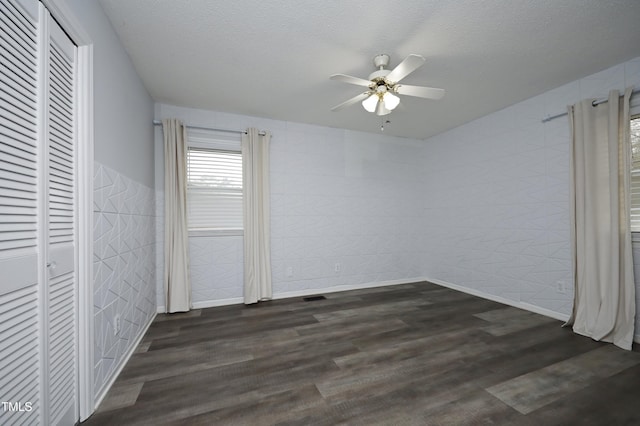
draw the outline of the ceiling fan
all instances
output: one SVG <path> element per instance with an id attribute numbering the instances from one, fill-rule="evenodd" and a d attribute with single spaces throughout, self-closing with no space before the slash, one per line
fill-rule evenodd
<path id="1" fill-rule="evenodd" d="M 373 62 L 378 69 L 369 75 L 369 80 L 342 74 L 333 74 L 330 79 L 360 86 L 367 87 L 368 90 L 332 108 L 332 112 L 361 101 L 364 109 L 379 116 L 383 116 L 388 114 L 399 105 L 400 99 L 396 94 L 439 100 L 445 95 L 445 89 L 399 84 L 402 79 L 424 64 L 425 58 L 420 55 L 411 54 L 392 70 L 384 69 L 389 63 L 390 57 L 386 54 L 381 54 L 374 57 Z"/>

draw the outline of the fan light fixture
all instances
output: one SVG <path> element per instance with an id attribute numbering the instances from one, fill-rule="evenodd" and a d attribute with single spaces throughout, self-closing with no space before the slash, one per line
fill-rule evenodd
<path id="1" fill-rule="evenodd" d="M 377 94 L 373 94 L 367 98 L 363 101 L 362 100 L 362 104 L 365 110 L 372 113 L 375 111 L 379 99 Z"/>
<path id="2" fill-rule="evenodd" d="M 331 110 L 336 111 L 342 108 L 361 102 L 364 109 L 379 116 L 390 114 L 400 103 L 400 99 L 396 94 L 436 100 L 442 98 L 446 92 L 442 89 L 429 87 L 405 85 L 398 82 L 424 64 L 425 58 L 419 55 L 413 54 L 408 55 L 403 61 L 392 70 L 384 68 L 389 64 L 389 55 L 381 54 L 374 57 L 373 62 L 377 70 L 369 75 L 368 80 L 343 74 L 333 74 L 330 79 L 368 88 L 367 90 L 335 106 Z"/>
<path id="3" fill-rule="evenodd" d="M 387 91 L 384 95 L 383 100 L 386 108 L 390 110 L 394 109 L 398 106 L 400 102 L 400 98 L 397 96 Z"/>
<path id="4" fill-rule="evenodd" d="M 387 91 L 380 91 L 371 95 L 362 102 L 364 109 L 379 116 L 386 115 L 388 114 L 399 105 L 400 101 L 399 97 Z"/>

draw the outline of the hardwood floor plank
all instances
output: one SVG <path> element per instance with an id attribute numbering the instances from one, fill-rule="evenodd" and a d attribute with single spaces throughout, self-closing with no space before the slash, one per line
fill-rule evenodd
<path id="1" fill-rule="evenodd" d="M 470 425 L 491 424 L 514 425 L 523 426 L 534 425 L 534 423 L 519 413 L 511 407 L 482 390 L 478 390 L 463 397 L 423 414 L 427 425 Z"/>
<path id="2" fill-rule="evenodd" d="M 539 324 L 548 323 L 554 323 L 558 321 L 556 319 L 542 317 L 539 315 L 532 314 L 528 315 L 524 315 L 516 317 L 510 317 L 498 323 L 494 322 L 488 325 L 481 327 L 482 330 L 494 336 L 501 336 L 517 332 L 523 332 Z"/>
<path id="3" fill-rule="evenodd" d="M 224 366 L 253 359 L 253 355 L 248 350 L 213 350 L 210 344 L 197 344 L 179 347 L 172 347 L 167 349 L 144 352 L 132 358 L 122 372 L 119 378 L 122 383 L 141 382 L 180 375 L 220 366 Z"/>
<path id="4" fill-rule="evenodd" d="M 189 417 L 189 425 L 199 426 L 197 425 L 207 426 L 216 424 L 225 425 L 240 425 L 255 426 L 257 421 L 262 424 L 274 424 L 295 419 L 310 409 L 322 408 L 326 407 L 326 403 L 313 385 L 305 386 L 267 395 L 257 400 L 244 401 L 215 410 Z M 169 423 L 177 426 L 185 424 L 181 421 Z"/>
<path id="5" fill-rule="evenodd" d="M 355 321 L 348 319 L 327 320 L 322 322 L 299 326 L 295 328 L 298 333 L 303 336 L 308 335 L 315 335 L 322 339 L 333 339 L 350 336 L 353 337 L 365 334 L 374 335 L 390 331 L 398 330 L 407 327 L 407 324 L 398 319 L 378 320 L 376 316 L 368 316 L 360 319 L 360 321 Z"/>
<path id="6" fill-rule="evenodd" d="M 640 412 L 637 408 L 638 404 L 638 380 L 640 376 L 640 364 L 619 373 L 590 385 L 574 393 L 568 393 L 543 408 L 530 413 L 528 417 L 540 424 L 549 425 L 562 425 L 562 419 L 570 418 L 576 413 L 580 413 L 580 424 L 587 426 L 612 425 L 635 425 L 640 424 Z"/>
<path id="7" fill-rule="evenodd" d="M 640 363 L 640 358 L 639 354 L 622 350 L 611 345 L 606 345 L 588 352 L 554 364 L 496 385 L 486 390 L 523 414 L 527 414 L 554 401 L 566 393 L 575 392 L 599 380 L 610 376 Z"/>
<path id="8" fill-rule="evenodd" d="M 97 412 L 103 412 L 131 406 L 135 404 L 144 383 L 142 382 L 129 384 L 117 383 L 111 388 L 105 400 L 105 403 L 101 404 Z"/>
<path id="9" fill-rule="evenodd" d="M 434 425 L 497 424 L 501 425 L 640 424 L 635 406 L 640 397 L 640 353 L 622 350 L 573 333 L 556 320 L 425 282 L 327 294 L 325 299 L 307 303 L 299 298 L 282 299 L 249 306 L 237 305 L 197 310 L 182 314 L 159 314 L 97 412 L 84 423 L 90 425 L 330 425 Z"/>
<path id="10" fill-rule="evenodd" d="M 360 348 L 360 351 L 355 353 L 336 358 L 334 360 L 338 366 L 344 369 L 351 368 L 358 365 L 366 364 L 391 363 L 421 356 L 432 351 L 435 346 L 439 351 L 443 351 L 456 347 L 461 347 L 475 340 L 474 333 L 467 329 L 462 329 L 453 331 L 446 333 L 442 333 L 421 338 L 416 338 L 403 342 L 390 345 L 380 345 L 376 347 L 370 347 L 366 349 Z"/>
<path id="11" fill-rule="evenodd" d="M 352 319 L 359 317 L 375 317 L 379 318 L 386 314 L 394 316 L 404 312 L 412 312 L 416 310 L 421 306 L 427 306 L 432 303 L 418 299 L 416 300 L 407 300 L 388 302 L 351 309 L 337 310 L 313 315 L 319 322 L 331 320 Z"/>
<path id="12" fill-rule="evenodd" d="M 233 338 L 236 336 L 243 336 L 258 335 L 272 331 L 277 331 L 283 328 L 287 328 L 298 325 L 316 324 L 318 322 L 314 317 L 309 315 L 299 316 L 277 316 L 275 315 L 271 318 L 249 318 L 242 320 L 233 320 L 223 326 L 218 327 L 208 324 L 197 326 L 195 325 L 187 327 L 181 328 L 179 334 L 152 340 L 154 341 L 149 348 L 150 351 L 172 347 L 178 347 L 190 344 L 209 341 L 213 339 L 228 338 Z"/>

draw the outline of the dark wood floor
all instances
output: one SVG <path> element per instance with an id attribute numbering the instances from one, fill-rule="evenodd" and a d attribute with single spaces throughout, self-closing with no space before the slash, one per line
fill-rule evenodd
<path id="1" fill-rule="evenodd" d="M 85 425 L 171 424 L 176 425 L 456 425 L 471 424 L 542 425 L 607 425 L 640 424 L 640 353 L 622 350 L 575 334 L 558 321 L 428 283 L 418 283 L 324 295 L 327 300 L 305 301 L 300 298 L 272 301 L 248 307 L 242 305 L 196 310 L 186 314 L 159 315 L 100 407 Z"/>

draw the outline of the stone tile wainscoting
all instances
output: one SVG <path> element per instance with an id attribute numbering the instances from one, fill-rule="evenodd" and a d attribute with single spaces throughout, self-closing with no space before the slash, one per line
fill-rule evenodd
<path id="1" fill-rule="evenodd" d="M 99 400 L 128 357 L 128 353 L 134 349 L 155 314 L 155 191 L 95 161 L 94 166 L 94 316 L 94 393 Z"/>

